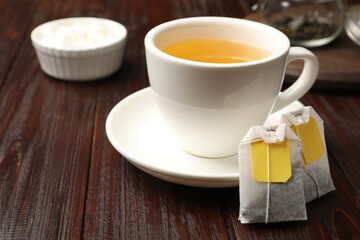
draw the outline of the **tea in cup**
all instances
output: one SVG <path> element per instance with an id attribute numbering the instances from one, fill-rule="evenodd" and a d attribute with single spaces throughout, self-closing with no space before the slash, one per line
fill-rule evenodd
<path id="1" fill-rule="evenodd" d="M 229 39 L 199 38 L 187 40 L 177 42 L 166 47 L 162 51 L 172 56 L 188 60 L 203 62 L 214 63 L 236 63 L 253 61 L 261 59 L 271 55 L 269 51 L 253 45 L 238 41 Z"/>
<path id="2" fill-rule="evenodd" d="M 309 50 L 299 47 L 290 47 L 290 41 L 283 33 L 272 27 L 259 23 L 247 20 L 223 17 L 194 17 L 175 20 L 159 25 L 149 31 L 145 38 L 146 60 L 150 84 L 159 110 L 179 146 L 186 151 L 194 155 L 211 158 L 217 158 L 229 156 L 236 154 L 238 145 L 250 127 L 254 125 L 262 125 L 273 110 L 279 109 L 302 97 L 311 87 L 316 79 L 318 72 L 318 60 Z M 304 61 L 304 68 L 298 80 L 284 92 L 280 92 L 286 67 L 289 62 L 299 59 Z"/>

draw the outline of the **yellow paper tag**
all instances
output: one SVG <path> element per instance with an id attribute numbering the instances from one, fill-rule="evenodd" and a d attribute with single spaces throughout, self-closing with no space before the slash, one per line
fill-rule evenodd
<path id="1" fill-rule="evenodd" d="M 296 126 L 292 125 L 291 128 L 302 141 L 302 164 L 303 166 L 312 162 L 322 157 L 323 154 L 325 149 L 324 144 L 321 138 L 319 129 L 317 123 L 316 119 L 312 117 L 310 117 L 308 123 L 303 124 Z"/>
<path id="2" fill-rule="evenodd" d="M 290 140 L 286 139 L 282 142 L 276 143 L 269 143 L 269 159 L 270 171 L 268 171 L 268 155 L 267 145 L 264 141 L 255 142 L 251 143 L 251 151 L 252 169 L 253 177 L 259 182 L 268 182 L 268 172 L 270 173 L 270 182 L 286 182 L 292 176 L 291 169 L 291 162 L 289 141 Z"/>

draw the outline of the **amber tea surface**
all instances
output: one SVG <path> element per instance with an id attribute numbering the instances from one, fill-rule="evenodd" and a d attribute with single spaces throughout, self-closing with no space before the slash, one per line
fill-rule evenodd
<path id="1" fill-rule="evenodd" d="M 200 38 L 198 39 L 193 39 L 177 42 L 161 50 L 164 52 L 175 57 L 193 61 L 212 63 L 239 63 L 252 61 L 261 59 L 269 56 L 272 54 L 268 51 L 253 45 L 246 43 L 234 40 L 226 39 L 222 39 Z"/>

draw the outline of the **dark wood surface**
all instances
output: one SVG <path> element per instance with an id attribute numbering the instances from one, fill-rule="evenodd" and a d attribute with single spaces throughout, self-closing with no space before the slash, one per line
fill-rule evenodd
<path id="1" fill-rule="evenodd" d="M 300 100 L 305 104 L 313 106 L 325 122 L 325 130 L 330 166 L 336 190 L 307 205 L 308 221 L 290 223 L 242 225 L 238 222 L 239 199 L 238 188 L 212 189 L 189 187 L 170 183 L 151 176 L 134 167 L 110 145 L 105 133 L 105 120 L 112 107 L 125 97 L 149 85 L 146 69 L 143 40 L 148 30 L 161 23 L 176 18 L 205 15 L 215 15 L 241 18 L 250 13 L 251 2 L 239 0 L 167 0 L 107 0 L 64 0 L 60 1 L 38 0 L 0 0 L 0 239 L 251 239 L 360 239 L 360 92 L 347 93 L 312 90 Z M 100 81 L 89 83 L 73 83 L 52 79 L 41 71 L 30 41 L 29 35 L 34 27 L 49 20 L 73 16 L 92 16 L 109 18 L 124 24 L 129 34 L 122 69 L 115 74 Z M 328 47 L 333 57 L 338 57 L 336 44 Z M 357 72 L 350 77 L 360 82 L 360 76 Z M 360 51 L 354 46 L 352 51 Z"/>

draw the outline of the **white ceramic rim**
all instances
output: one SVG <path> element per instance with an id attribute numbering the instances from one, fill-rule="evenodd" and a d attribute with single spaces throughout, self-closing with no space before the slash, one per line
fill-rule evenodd
<path id="1" fill-rule="evenodd" d="M 33 43 L 35 47 L 42 49 L 40 50 L 51 51 L 55 50 L 57 51 L 61 51 L 65 53 L 77 53 L 86 52 L 94 50 L 101 50 L 115 46 L 126 39 L 127 35 L 127 30 L 124 25 L 123 25 L 118 22 L 108 19 L 92 17 L 69 17 L 71 18 L 66 18 L 54 20 L 44 23 L 38 26 L 32 31 L 30 36 Z M 62 22 L 73 22 L 79 20 L 90 20 L 103 21 L 108 22 L 116 26 L 116 30 L 119 31 L 119 38 L 109 43 L 109 42 L 95 45 L 97 46 L 91 46 L 84 48 L 63 48 L 60 46 L 50 46 L 46 45 L 39 41 L 35 35 L 44 27 L 47 26 L 61 23 Z"/>
<path id="2" fill-rule="evenodd" d="M 290 41 L 286 35 L 280 31 L 270 26 L 260 23 L 248 20 L 226 17 L 219 17 L 205 16 L 203 17 L 192 17 L 179 19 L 166 22 L 155 27 L 149 31 L 145 37 L 144 43 L 147 50 L 170 61 L 174 61 L 189 65 L 197 66 L 201 67 L 222 68 L 230 68 L 244 66 L 250 66 L 264 63 L 278 58 L 282 56 L 289 51 L 290 47 Z M 175 57 L 165 53 L 158 48 L 155 44 L 155 38 L 160 34 L 165 31 L 181 26 L 202 23 L 206 22 L 212 22 L 217 24 L 221 23 L 228 24 L 236 22 L 244 24 L 245 23 L 253 27 L 257 28 L 261 27 L 263 31 L 273 34 L 277 34 L 276 38 L 282 39 L 283 43 L 277 51 L 272 53 L 271 55 L 265 58 L 253 61 L 248 62 L 236 63 L 209 63 L 187 60 Z"/>
<path id="3" fill-rule="evenodd" d="M 116 104 L 110 112 L 106 120 L 105 128 L 107 136 L 109 140 L 113 147 L 127 159 L 132 163 L 143 168 L 169 176 L 186 179 L 190 179 L 198 181 L 213 181 L 215 180 L 221 182 L 231 182 L 238 181 L 239 173 L 231 174 L 202 174 L 204 175 L 198 174 L 197 175 L 191 174 L 181 173 L 160 168 L 155 167 L 145 162 L 140 161 L 130 152 L 120 144 L 119 144 L 114 135 L 112 129 L 113 122 L 114 120 L 114 116 L 118 110 L 128 103 L 128 101 L 131 101 L 137 97 L 145 93 L 143 92 L 149 91 L 150 88 L 144 88 L 134 93 L 129 95 Z M 228 157 L 231 158 L 236 157 L 237 160 L 237 155 Z"/>
<path id="4" fill-rule="evenodd" d="M 105 127 L 105 131 L 108 139 L 111 144 L 116 150 L 117 152 L 130 162 L 130 163 L 151 175 L 155 176 L 154 173 L 169 177 L 200 182 L 209 182 L 218 184 L 221 183 L 226 183 L 231 184 L 239 181 L 239 175 L 238 168 L 236 168 L 236 173 L 215 173 L 211 174 L 207 173 L 199 174 L 179 172 L 172 170 L 166 169 L 149 163 L 138 158 L 133 152 L 129 150 L 117 140 L 116 135 L 112 130 L 115 123 L 115 115 L 131 101 L 134 101 L 140 97 L 142 97 L 152 91 L 150 87 L 147 87 L 131 94 L 121 100 L 112 108 L 107 117 Z M 287 111 L 291 110 L 286 107 L 276 113 L 272 113 L 273 119 L 267 119 L 271 121 L 265 123 L 266 126 L 270 126 L 276 124 L 272 121 L 277 121 L 281 115 L 283 111 Z M 298 101 L 294 101 L 291 111 L 293 111 L 299 107 L 304 107 L 304 105 Z M 226 158 L 232 161 L 238 161 L 238 156 L 237 154 Z M 184 184 L 191 186 L 198 186 L 198 184 Z M 218 160 L 225 159 L 225 158 L 218 158 Z M 192 157 L 198 158 L 202 158 L 194 156 Z M 169 182 L 175 182 L 174 180 Z M 157 176 L 162 179 L 161 177 Z"/>

